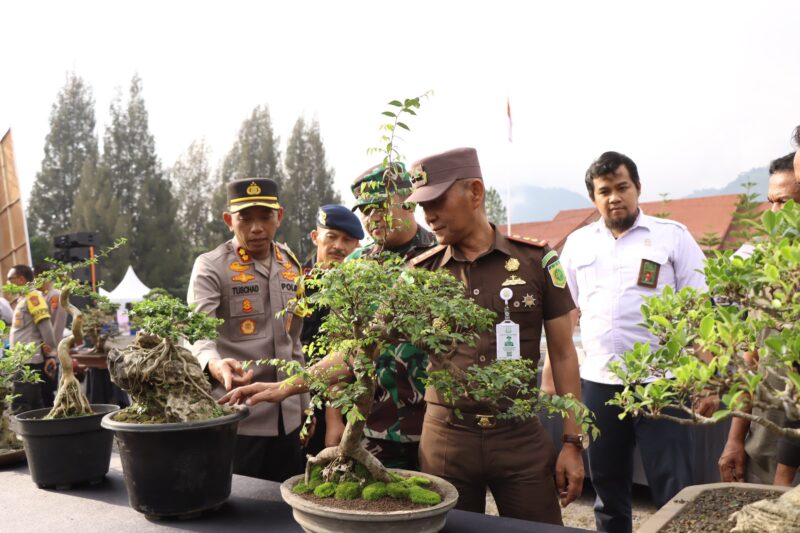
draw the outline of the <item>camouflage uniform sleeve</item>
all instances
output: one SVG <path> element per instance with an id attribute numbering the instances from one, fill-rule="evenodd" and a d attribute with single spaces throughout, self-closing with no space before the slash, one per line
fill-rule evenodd
<path id="1" fill-rule="evenodd" d="M 572 296 L 567 286 L 567 278 L 564 269 L 559 260 L 557 252 L 548 246 L 542 247 L 542 254 L 541 265 L 543 273 L 543 316 L 544 320 L 550 320 L 563 316 L 575 308 Z"/>
<path id="2" fill-rule="evenodd" d="M 217 317 L 217 310 L 220 304 L 220 284 L 213 267 L 206 258 L 200 256 L 195 261 L 191 275 L 187 295 L 187 303 L 195 306 L 195 310 L 203 312 L 212 317 Z M 192 352 L 198 360 L 202 368 L 206 368 L 210 360 L 221 360 L 216 342 L 212 340 L 201 340 L 189 346 Z"/>

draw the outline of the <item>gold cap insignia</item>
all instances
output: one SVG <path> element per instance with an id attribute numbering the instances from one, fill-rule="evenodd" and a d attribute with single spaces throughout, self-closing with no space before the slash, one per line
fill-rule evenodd
<path id="1" fill-rule="evenodd" d="M 251 196 L 258 195 L 261 193 L 261 189 L 255 182 L 251 182 L 251 183 L 247 188 L 246 190 L 247 194 Z"/>
<path id="2" fill-rule="evenodd" d="M 327 213 L 321 209 L 319 209 L 318 214 L 318 222 L 321 226 L 325 226 L 326 224 L 327 217 Z"/>
<path id="3" fill-rule="evenodd" d="M 505 263 L 505 269 L 510 272 L 514 272 L 518 270 L 520 266 L 520 263 L 518 259 L 514 258 L 509 258 Z"/>
<path id="4" fill-rule="evenodd" d="M 422 187 L 428 183 L 428 179 L 426 171 L 420 168 L 414 172 L 411 176 L 411 180 L 414 188 Z"/>

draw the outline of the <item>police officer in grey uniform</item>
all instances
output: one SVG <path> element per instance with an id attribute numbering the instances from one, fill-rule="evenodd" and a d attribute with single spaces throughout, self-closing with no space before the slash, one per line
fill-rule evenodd
<path id="1" fill-rule="evenodd" d="M 200 311 L 224 320 L 215 341 L 199 341 L 192 346 L 192 351 L 215 382 L 214 395 L 220 397 L 232 388 L 252 381 L 275 382 L 287 377 L 271 365 L 253 365 L 246 371 L 241 362 L 275 358 L 304 363 L 300 336 L 303 320 L 291 310 L 279 316 L 275 316 L 289 305 L 297 290 L 296 283 L 302 267 L 288 247 L 273 240 L 283 216 L 283 210 L 279 204 L 277 183 L 268 179 L 247 179 L 230 182 L 227 187 L 228 209 L 222 216 L 234 237 L 210 252 L 201 255 L 195 260 L 186 300 Z M 299 435 L 303 413 L 308 401 L 307 395 L 290 398 L 278 404 L 265 403 L 252 407 L 250 416 L 239 424 L 234 463 L 234 473 L 280 482 L 302 470 L 304 465 Z"/>
<path id="2" fill-rule="evenodd" d="M 55 355 L 55 340 L 50 319 L 49 309 L 42 293 L 37 290 L 31 290 L 16 300 L 14 310 L 14 315 L 9 338 L 10 346 L 20 343 L 36 342 L 40 346 L 34 356 L 25 364 L 39 373 L 43 372 L 52 377 L 57 367 Z M 42 382 L 38 383 L 14 383 L 14 393 L 18 395 L 13 401 L 12 410 L 16 413 L 45 407 L 42 394 Z M 34 278 L 32 269 L 26 265 L 14 265 L 7 275 L 8 282 L 21 286 L 32 282 Z"/>

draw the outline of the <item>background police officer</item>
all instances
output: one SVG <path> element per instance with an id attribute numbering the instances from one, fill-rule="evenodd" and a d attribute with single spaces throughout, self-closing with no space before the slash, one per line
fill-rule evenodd
<path id="1" fill-rule="evenodd" d="M 187 301 L 201 311 L 225 321 L 216 340 L 196 342 L 192 350 L 217 383 L 213 393 L 219 397 L 234 386 L 248 383 L 253 379 L 271 383 L 282 377 L 273 365 L 263 365 L 244 371 L 242 361 L 277 358 L 304 363 L 300 335 L 303 320 L 290 311 L 277 317 L 296 295 L 296 282 L 300 274 L 300 264 L 287 246 L 272 241 L 284 215 L 279 203 L 277 183 L 268 179 L 246 179 L 230 182 L 227 187 L 229 208 L 222 216 L 233 235 L 232 239 L 196 259 L 190 279 Z M 303 410 L 308 401 L 306 396 L 290 398 L 276 405 L 266 403 L 252 407 L 250 416 L 239 424 L 234 461 L 234 472 L 248 476 L 281 481 L 302 470 L 303 464 L 299 435 Z"/>
<path id="2" fill-rule="evenodd" d="M 49 310 L 43 294 L 39 290 L 31 289 L 15 300 L 14 316 L 10 331 L 9 343 L 12 348 L 15 344 L 35 342 L 39 346 L 35 355 L 26 364 L 34 370 L 53 377 L 57 366 L 54 349 L 56 345 L 51 323 Z M 20 412 L 45 407 L 43 392 L 43 382 L 37 383 L 14 383 L 14 393 L 20 395 L 13 400 L 13 411 Z M 34 282 L 33 270 L 28 265 L 14 265 L 7 275 L 7 282 L 21 286 Z"/>

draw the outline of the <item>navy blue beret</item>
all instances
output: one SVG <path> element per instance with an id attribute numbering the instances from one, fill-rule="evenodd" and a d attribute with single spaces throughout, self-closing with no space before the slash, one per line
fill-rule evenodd
<path id="1" fill-rule="evenodd" d="M 364 238 L 364 232 L 359 218 L 349 209 L 343 205 L 333 204 L 329 204 L 320 207 L 317 216 L 317 225 L 322 228 L 340 230 L 352 237 L 360 240 Z"/>

